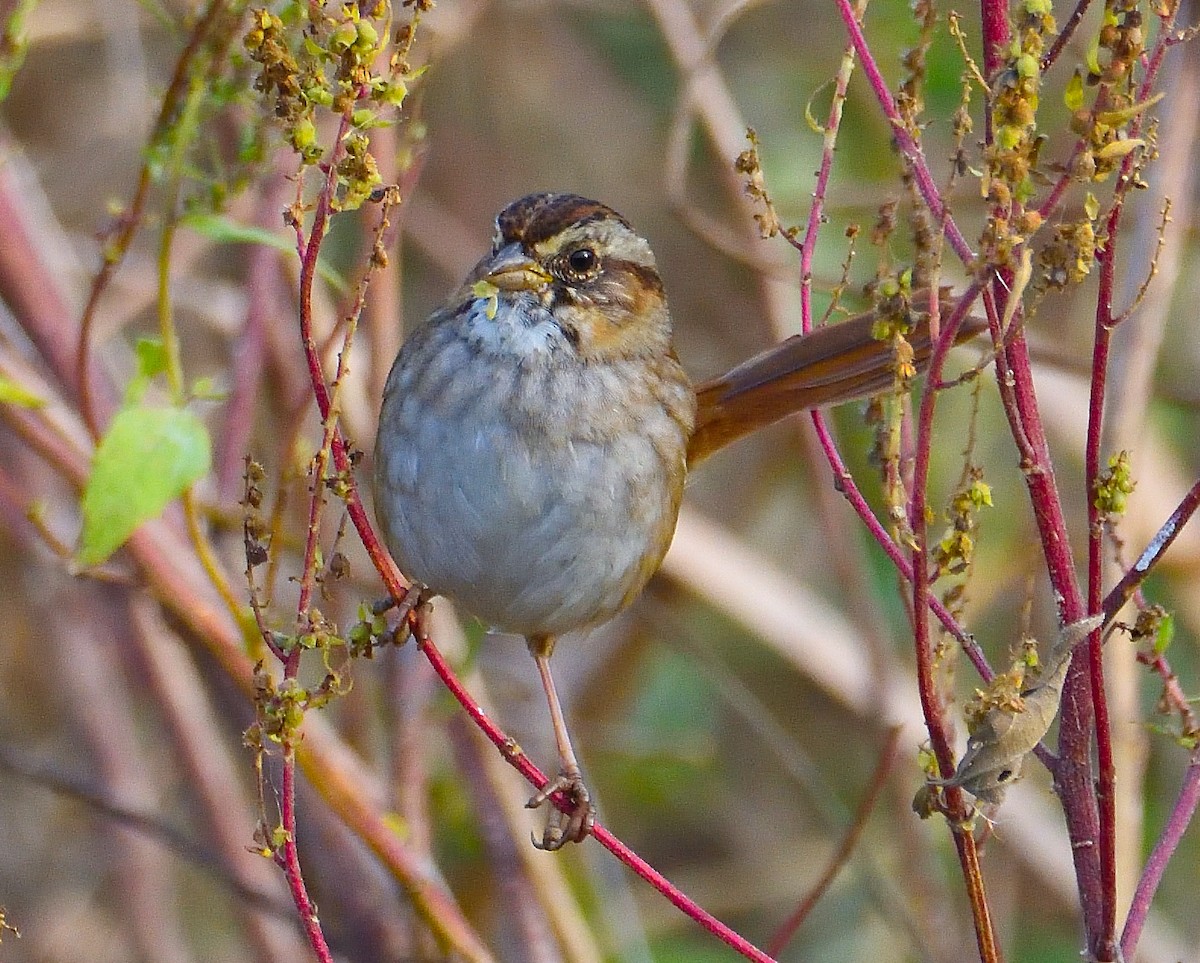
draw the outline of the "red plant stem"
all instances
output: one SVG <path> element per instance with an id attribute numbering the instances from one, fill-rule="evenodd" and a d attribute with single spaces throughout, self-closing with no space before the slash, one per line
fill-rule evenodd
<path id="1" fill-rule="evenodd" d="M 932 451 L 932 423 L 937 394 L 936 386 L 942 379 L 942 369 L 956 330 L 965 315 L 965 305 L 961 303 L 954 316 L 944 327 L 932 352 L 918 411 L 916 444 L 910 487 L 911 492 L 908 523 L 913 539 L 910 567 L 914 606 L 913 610 L 919 693 L 931 742 L 943 776 L 948 778 L 955 769 L 949 730 L 946 726 L 943 707 L 934 676 L 926 605 L 921 604 L 930 592 L 926 542 L 927 492 L 929 461 Z M 934 292 L 930 297 L 931 327 L 940 306 Z"/>
<path id="2" fill-rule="evenodd" d="M 1138 559 L 1106 597 L 1103 606 L 1106 622 L 1111 621 L 1153 569 L 1200 505 L 1200 481 L 1197 481 L 1151 540 Z"/>
<path id="3" fill-rule="evenodd" d="M 694 921 L 747 959 L 764 963 L 773 963 L 772 958 L 702 908 L 599 823 L 594 823 L 591 833 L 596 841 Z M 549 782 L 545 775 L 533 764 L 516 743 L 492 722 L 463 686 L 432 641 L 418 634 L 422 650 L 439 678 L 481 731 L 500 750 L 502 757 L 539 790 Z M 560 792 L 550 796 L 551 802 L 567 813 L 571 813 L 574 804 Z"/>
<path id="4" fill-rule="evenodd" d="M 1075 573 L 1068 532 L 1033 385 L 1029 355 L 1023 327 L 1013 332 L 1005 334 L 1007 344 L 997 358 L 997 371 L 1004 411 L 1021 454 L 1021 465 L 1050 580 L 1064 625 L 1084 618 L 1084 602 Z M 1094 949 L 1101 929 L 1102 884 L 1098 847 L 1099 819 L 1092 779 L 1090 751 L 1093 706 L 1086 658 L 1074 657 L 1067 675 L 1061 707 L 1058 761 L 1054 768 L 1055 784 L 1066 818 L 1089 947 Z M 994 308 L 989 311 L 989 320 L 994 323 Z"/>
<path id="5" fill-rule="evenodd" d="M 1010 27 L 1008 6 L 1005 0 L 981 0 L 980 5 L 983 57 L 983 70 L 985 79 L 990 80 L 1005 63 L 1005 49 L 1010 37 Z"/>
<path id="6" fill-rule="evenodd" d="M 1006 0 L 981 0 L 980 5 L 983 57 L 983 74 L 990 84 L 1004 64 L 1004 51 L 1010 37 L 1010 25 Z M 993 123 L 991 97 L 987 97 L 984 102 L 985 122 L 985 143 L 991 145 L 993 138 Z"/>
<path id="7" fill-rule="evenodd" d="M 302 619 L 309 610 L 317 548 L 317 534 L 324 498 L 320 488 L 324 483 L 325 451 L 332 448 L 332 437 L 340 436 L 331 407 L 330 393 L 326 383 L 319 352 L 313 333 L 312 290 L 321 244 L 326 232 L 337 180 L 337 166 L 344 148 L 344 139 L 349 130 L 354 100 L 343 110 L 330 156 L 324 163 L 324 180 L 316 203 L 308 241 L 304 240 L 302 224 L 297 220 L 298 253 L 301 260 L 300 289 L 300 332 L 311 381 L 318 398 L 318 404 L 326 436 L 315 460 L 314 481 L 297 610 Z M 304 179 L 302 175 L 297 181 L 297 191 L 303 190 Z"/>
<path id="8" fill-rule="evenodd" d="M 1127 316 L 1114 317 L 1113 304 L 1117 242 L 1124 202 L 1131 185 L 1136 155 L 1133 151 L 1124 157 L 1105 227 L 1106 244 L 1096 256 L 1100 267 L 1089 400 L 1089 416 L 1085 450 L 1085 480 L 1088 496 L 1088 612 L 1100 611 L 1103 604 L 1103 522 L 1094 497 L 1100 476 L 1103 417 L 1112 329 Z M 1117 898 L 1115 764 L 1104 679 L 1101 633 L 1097 629 L 1088 641 L 1088 664 L 1097 748 L 1098 782 L 1096 793 L 1099 820 L 1100 930 L 1093 934 L 1092 952 L 1098 961 L 1117 960 L 1116 909 Z M 1166 49 L 1165 25 L 1138 92 L 1144 100 L 1151 92 Z M 1130 136 L 1139 136 L 1144 121 L 1140 115 L 1131 123 Z M 1102 89 L 1095 110 L 1099 110 L 1106 98 Z"/>
<path id="9" fill-rule="evenodd" d="M 295 798 L 295 753 L 289 744 L 285 750 L 284 763 L 282 769 L 281 806 L 281 823 L 286 834 L 283 849 L 282 865 L 307 938 L 321 963 L 332 963 L 333 957 L 324 938 L 316 911 L 307 893 L 299 862 L 294 830 L 296 823 Z"/>
<path id="10" fill-rule="evenodd" d="M 1115 822 L 1114 767 L 1098 632 L 1090 640 L 1087 656 L 1073 661 L 1064 689 L 1055 784 L 1062 801 L 1072 845 L 1090 956 L 1098 961 L 1115 959 Z M 1023 331 L 1018 331 L 997 365 L 1010 424 L 1023 456 L 1023 465 L 1052 585 L 1058 597 L 1064 623 L 1083 617 L 1082 607 L 1047 449 L 1033 392 Z M 1087 456 L 1088 502 L 1099 471 L 1100 428 L 1112 313 L 1111 306 L 1113 251 L 1101 254 L 1101 296 L 1098 304 Z M 1094 507 L 1090 506 L 1088 611 L 1098 611 L 1101 605 L 1102 537 Z M 1125 159 L 1106 233 L 1111 245 L 1134 159 L 1132 153 Z M 985 54 L 1002 49 L 988 29 L 1000 29 L 999 16 L 984 1 Z M 1164 30 L 1142 85 L 1142 97 L 1148 95 L 1165 50 Z M 1099 771 L 1099 791 L 1092 788 L 1090 765 L 1090 730 L 1095 725 Z M 1061 193 L 1056 191 L 1046 203 L 1056 202 Z M 1010 380 L 1011 388 L 1006 392 L 1003 385 Z"/>
<path id="11" fill-rule="evenodd" d="M 944 226 L 944 233 L 952 249 L 964 264 L 970 268 L 974 254 L 945 205 L 923 153 L 913 134 L 907 128 L 862 31 L 856 12 L 849 0 L 836 0 L 838 9 L 852 44 L 860 60 L 873 92 L 891 126 L 896 145 L 908 165 L 918 189 L 933 218 Z"/>
<path id="12" fill-rule="evenodd" d="M 1043 57 L 1041 61 L 1041 71 L 1046 72 L 1056 62 L 1061 52 L 1072 37 L 1090 6 L 1091 0 L 1078 0 L 1076 5 L 1066 23 L 1056 38 L 1050 49 Z"/>
<path id="13" fill-rule="evenodd" d="M 866 791 L 852 818 L 851 824 L 825 870 L 789 917 L 779 928 L 768 943 L 767 952 L 773 957 L 778 956 L 786 947 L 797 930 L 827 890 L 849 858 L 865 830 L 868 819 L 886 782 L 895 760 L 902 726 L 894 726 L 890 732 Z"/>
<path id="14" fill-rule="evenodd" d="M 325 185 L 315 211 L 313 224 L 306 244 L 297 224 L 298 248 L 301 259 L 300 287 L 301 319 L 301 336 L 312 388 L 322 420 L 328 420 L 331 404 L 330 394 L 325 381 L 319 353 L 312 333 L 311 296 L 321 242 L 327 227 L 330 210 L 329 204 L 336 176 L 336 163 L 341 154 L 344 135 L 349 128 L 351 108 L 347 109 L 340 124 L 334 152 L 328 163 Z M 382 578 L 390 596 L 398 600 L 405 598 L 407 587 L 388 552 L 374 532 L 352 474 L 352 467 L 344 438 L 338 428 L 331 439 L 330 450 L 336 470 L 346 482 L 345 504 L 350 517 L 374 566 Z"/>
<path id="15" fill-rule="evenodd" d="M 1099 612 L 1103 603 L 1104 526 L 1095 497 L 1101 470 L 1101 447 L 1104 405 L 1113 320 L 1112 307 L 1117 222 L 1120 210 L 1119 200 L 1110 212 L 1106 246 L 1099 256 L 1100 280 L 1097 298 L 1087 433 L 1085 444 L 1085 478 L 1088 526 L 1088 612 Z M 1097 749 L 1098 783 L 1096 792 L 1099 820 L 1099 855 L 1101 879 L 1101 930 L 1096 939 L 1096 959 L 1107 962 L 1116 958 L 1116 833 L 1115 762 L 1105 689 L 1101 633 L 1098 628 L 1089 638 L 1087 652 Z"/>
<path id="16" fill-rule="evenodd" d="M 966 313 L 961 304 L 956 316 L 939 338 L 931 355 L 928 372 L 919 407 L 908 521 L 912 543 L 913 630 L 919 694 L 928 733 L 943 778 L 949 778 L 955 769 L 951 729 L 935 676 L 934 649 L 930 635 L 928 608 L 923 603 L 930 591 L 927 549 L 927 494 L 929 463 L 932 452 L 932 428 L 937 396 L 936 385 L 942 380 L 942 368 L 953 339 L 954 332 Z M 971 814 L 963 794 L 957 787 L 946 791 L 947 817 L 951 826 L 971 907 L 980 959 L 986 963 L 998 962 L 999 956 L 973 834 L 965 828 Z M 935 319 L 938 311 L 937 291 L 931 294 L 930 310 Z"/>
<path id="17" fill-rule="evenodd" d="M 319 399 L 323 428 L 322 445 L 314 460 L 312 492 L 297 612 L 300 632 L 311 626 L 311 596 L 314 583 L 320 524 L 326 497 L 323 489 L 328 459 L 340 434 L 337 417 L 324 376 L 312 329 L 312 287 L 321 242 L 326 232 L 337 181 L 337 165 L 349 127 L 354 100 L 343 112 L 325 172 L 325 179 L 318 197 L 308 242 L 304 242 L 301 224 L 296 225 L 302 268 L 300 278 L 300 322 L 301 336 L 314 390 Z M 282 865 L 307 936 L 319 959 L 332 962 L 317 916 L 308 898 L 298 857 L 294 795 L 296 760 L 294 748 L 289 739 L 285 746 L 282 777 L 281 823 L 284 834 Z M 296 641 L 284 662 L 284 679 L 290 683 L 298 677 L 304 647 Z M 339 360 L 334 381 L 335 389 L 342 376 L 353 330 L 351 326 Z M 349 457 L 344 468 L 338 469 L 349 475 Z M 298 179 L 298 191 L 303 187 L 303 176 Z"/>
<path id="18" fill-rule="evenodd" d="M 1185 773 L 1179 796 L 1149 857 L 1136 887 L 1120 941 L 1121 959 L 1134 960 L 1138 942 L 1153 899 L 1166 869 L 1187 829 L 1200 801 L 1200 758 L 1194 753 Z"/>

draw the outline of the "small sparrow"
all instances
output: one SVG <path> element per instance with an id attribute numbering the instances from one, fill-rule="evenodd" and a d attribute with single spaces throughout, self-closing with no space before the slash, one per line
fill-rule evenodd
<path id="1" fill-rule="evenodd" d="M 548 702 L 560 760 L 559 773 L 527 805 L 536 807 L 560 790 L 574 802 L 570 815 L 553 809 L 539 848 L 555 850 L 586 837 L 594 816 L 550 673 L 549 660 L 559 636 L 601 625 L 632 603 L 658 568 L 672 540 L 688 468 L 735 439 L 796 411 L 876 393 L 894 385 L 896 361 L 891 343 L 873 338 L 874 313 L 785 341 L 727 374 L 694 388 L 673 351 L 667 300 L 650 246 L 623 217 L 603 204 L 570 194 L 540 193 L 514 201 L 498 215 L 493 245 L 453 295 L 403 344 L 386 382 L 375 450 L 375 506 L 385 541 L 403 573 L 431 593 L 445 595 L 493 629 L 523 635 L 536 662 Z M 928 319 L 914 310 L 911 338 L 917 366 L 930 354 Z"/>

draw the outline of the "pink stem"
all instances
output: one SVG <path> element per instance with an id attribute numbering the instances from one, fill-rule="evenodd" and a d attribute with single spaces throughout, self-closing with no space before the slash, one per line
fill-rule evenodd
<path id="1" fill-rule="evenodd" d="M 837 489 L 843 495 L 904 580 L 911 584 L 914 577 L 913 568 L 900 546 L 896 543 L 876 516 L 854 480 L 840 453 L 822 411 L 815 410 L 810 413 L 820 446 L 824 453 L 832 471 Z M 940 600 L 930 592 L 925 595 L 927 605 L 947 631 L 958 641 L 984 681 L 990 681 L 994 675 L 982 650 L 970 634 L 966 632 Z M 942 325 L 935 351 L 940 350 L 944 354 L 954 342 L 954 336 L 964 319 L 968 308 L 975 300 L 981 288 L 980 282 L 975 282 L 967 289 L 948 323 Z M 927 384 L 935 384 L 940 380 L 930 377 Z"/>
<path id="2" fill-rule="evenodd" d="M 1101 447 L 1104 404 L 1112 326 L 1112 302 L 1117 222 L 1120 208 L 1119 204 L 1113 208 L 1108 221 L 1108 242 L 1100 257 L 1100 284 L 1097 298 L 1087 434 L 1085 445 L 1085 485 L 1087 493 L 1088 541 L 1088 612 L 1100 612 L 1103 602 L 1103 559 L 1104 527 L 1094 495 L 1101 471 Z M 1095 714 L 1094 726 L 1097 744 L 1098 783 L 1096 793 L 1099 817 L 1101 926 L 1096 942 L 1098 960 L 1113 960 L 1115 956 L 1116 924 L 1116 854 L 1115 763 L 1105 689 L 1101 631 L 1091 633 L 1087 651 L 1091 695 Z"/>
<path id="3" fill-rule="evenodd" d="M 1006 0 L 981 0 L 980 8 L 982 33 L 984 76 L 989 82 L 999 72 L 1004 62 L 1003 52 L 1010 35 L 1010 27 Z M 985 102 L 985 143 L 991 144 L 993 139 L 993 122 L 991 97 L 986 97 Z"/>
<path id="4" fill-rule="evenodd" d="M 812 328 L 812 265 L 821 223 L 832 165 L 837 133 L 840 124 L 849 81 L 853 66 L 853 59 L 838 72 L 829 114 L 826 122 L 821 160 L 813 193 L 813 200 L 806 223 L 803 242 L 800 247 L 801 259 L 801 332 L 808 333 Z M 854 48 L 851 44 L 847 48 L 845 56 L 852 57 Z"/>
<path id="5" fill-rule="evenodd" d="M 1121 937 L 1120 946 L 1124 960 L 1134 959 L 1138 942 L 1153 899 L 1166 869 L 1187 829 L 1200 801 L 1200 758 L 1195 755 L 1185 773 L 1180 793 L 1165 826 L 1148 859 L 1137 885 Z"/>
<path id="6" fill-rule="evenodd" d="M 997 357 L 997 375 L 1006 416 L 1021 454 L 1021 464 L 1051 584 L 1057 598 L 1062 622 L 1068 624 L 1084 617 L 1084 602 L 1076 576 L 1068 533 L 1034 389 L 1027 343 L 1021 327 L 1010 336 L 1006 332 L 1007 346 Z M 1055 784 L 1064 808 L 1090 948 L 1101 929 L 1101 878 L 1098 840 L 1099 819 L 1091 772 L 1090 739 L 1093 715 L 1090 683 L 1085 658 L 1074 658 L 1067 675 L 1061 709 L 1058 761 L 1055 767 Z"/>
<path id="7" fill-rule="evenodd" d="M 1103 609 L 1106 621 L 1111 620 L 1130 598 L 1158 562 L 1200 505 L 1200 481 L 1197 481 L 1155 535 L 1134 564 L 1105 598 Z"/>
<path id="8" fill-rule="evenodd" d="M 697 904 L 598 822 L 592 826 L 591 836 L 636 874 L 656 889 L 675 906 L 705 929 L 746 958 L 761 963 L 774 963 L 771 958 Z M 520 749 L 516 742 L 493 723 L 466 690 L 431 640 L 422 637 L 420 644 L 429 662 L 446 687 L 488 739 L 499 749 L 504 758 L 539 790 L 547 784 L 547 778 Z M 574 803 L 561 793 L 554 793 L 549 800 L 564 812 L 571 813 Z"/>
<path id="9" fill-rule="evenodd" d="M 966 302 L 962 302 L 952 321 L 941 334 L 933 350 L 918 412 L 915 454 L 910 486 L 909 525 L 912 541 L 912 563 L 913 629 L 919 695 L 928 733 L 943 779 L 954 773 L 952 733 L 937 685 L 927 606 L 922 603 L 930 593 L 927 545 L 927 488 L 934 411 L 945 358 L 954 341 L 954 332 L 964 319 Z M 946 791 L 947 817 L 954 828 L 953 836 L 970 902 L 981 961 L 998 960 L 996 940 L 983 885 L 974 838 L 963 828 L 970 814 L 961 790 L 956 787 Z M 938 294 L 935 290 L 930 294 L 931 326 L 937 331 Z"/>
<path id="10" fill-rule="evenodd" d="M 285 754 L 282 776 L 281 803 L 281 822 L 285 831 L 282 862 L 286 878 L 307 937 L 321 963 L 332 963 L 333 957 L 324 938 L 316 911 L 308 896 L 300 866 L 295 835 L 296 816 L 295 805 L 295 759 L 294 752 L 289 745 Z"/>
<path id="11" fill-rule="evenodd" d="M 868 45 L 850 0 L 835 0 L 852 45 L 860 60 L 873 92 L 891 126 L 896 145 L 909 166 L 919 191 L 934 219 L 944 225 L 945 235 L 955 253 L 969 267 L 974 256 L 967 242 L 946 207 L 920 147 L 906 126 L 888 86 Z"/>

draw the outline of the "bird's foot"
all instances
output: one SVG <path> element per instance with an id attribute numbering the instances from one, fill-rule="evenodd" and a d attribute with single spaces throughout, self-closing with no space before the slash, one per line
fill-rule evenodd
<path id="1" fill-rule="evenodd" d="M 395 614 L 389 618 L 395 624 L 388 639 L 398 647 L 402 645 L 415 634 L 418 644 L 424 642 L 428 637 L 426 627 L 432 601 L 436 593 L 427 586 L 418 582 L 413 582 L 399 601 L 392 596 L 376 601 L 371 608 L 372 615 L 381 616 L 395 609 Z"/>
<path id="2" fill-rule="evenodd" d="M 535 848 L 546 851 L 557 851 L 569 842 L 580 843 L 590 832 L 595 820 L 595 814 L 588 791 L 579 771 L 561 771 L 556 778 L 550 781 L 527 802 L 527 808 L 538 808 L 549 801 L 551 807 L 541 841 L 533 838 Z M 572 804 L 571 812 L 562 812 L 549 797 L 558 792 L 563 793 Z"/>

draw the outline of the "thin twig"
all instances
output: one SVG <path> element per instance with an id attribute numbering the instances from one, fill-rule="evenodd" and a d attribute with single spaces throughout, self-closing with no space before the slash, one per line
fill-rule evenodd
<path id="1" fill-rule="evenodd" d="M 99 438 L 101 431 L 94 401 L 94 391 L 91 383 L 89 359 L 92 331 L 99 302 L 113 275 L 122 262 L 143 220 L 144 208 L 153 179 L 153 151 L 148 149 L 140 169 L 134 194 L 127 208 L 120 217 L 115 234 L 105 241 L 101 267 L 94 278 L 80 322 L 74 376 L 74 387 L 78 394 L 80 411 L 93 438 Z M 228 0 L 212 0 L 189 33 L 188 41 L 177 60 L 148 141 L 150 145 L 157 143 L 173 123 L 180 100 L 185 92 L 193 62 L 227 5 Z"/>
<path id="2" fill-rule="evenodd" d="M 1120 948 L 1125 960 L 1134 960 L 1139 939 L 1159 884 L 1200 802 L 1200 757 L 1195 752 L 1185 773 L 1180 792 L 1161 833 L 1149 857 L 1136 887 L 1120 941 Z"/>
<path id="3" fill-rule="evenodd" d="M 590 832 L 594 839 L 637 875 L 656 889 L 675 906 L 705 929 L 746 958 L 761 963 L 772 963 L 770 957 L 697 904 L 597 821 Z M 469 694 L 448 665 L 432 640 L 418 636 L 422 650 L 439 677 L 475 724 L 500 751 L 503 757 L 540 791 L 549 781 L 524 753 L 516 742 L 496 726 Z M 555 792 L 549 800 L 565 813 L 571 813 L 574 802 L 561 792 Z"/>
<path id="4" fill-rule="evenodd" d="M 970 266 L 974 258 L 973 252 L 947 208 L 921 148 L 912 133 L 907 128 L 864 35 L 855 9 L 849 0 L 837 0 L 838 11 L 867 77 L 872 91 L 892 128 L 892 133 L 899 151 L 910 168 L 920 194 L 934 219 L 944 225 L 945 236 L 954 252 L 966 266 Z"/>
<path id="5" fill-rule="evenodd" d="M 1161 560 L 1167 550 L 1200 505 L 1200 481 L 1198 479 L 1148 544 L 1137 560 L 1105 597 L 1102 608 L 1106 622 L 1111 621 Z"/>
<path id="6" fill-rule="evenodd" d="M 1043 57 L 1041 61 L 1041 70 L 1044 74 L 1057 60 L 1062 51 L 1073 36 L 1091 4 L 1091 0 L 1078 0 L 1066 23 L 1056 38 L 1050 49 Z"/>
<path id="7" fill-rule="evenodd" d="M 894 726 L 890 731 L 864 795 L 853 815 L 851 823 L 824 871 L 793 912 L 772 937 L 767 946 L 768 953 L 776 957 L 785 949 L 797 930 L 846 864 L 866 828 L 868 819 L 890 774 L 896 758 L 902 727 Z"/>
<path id="8" fill-rule="evenodd" d="M 806 333 L 812 329 L 812 297 L 813 263 L 820 226 L 824 219 L 825 202 L 840 125 L 848 88 L 854 67 L 854 46 L 849 43 L 843 53 L 837 74 L 830 108 L 822 134 L 822 152 L 811 204 L 800 249 L 801 293 L 801 330 Z M 867 0 L 861 0 L 856 15 L 861 18 Z"/>
<path id="9" fill-rule="evenodd" d="M 954 771 L 952 728 L 935 675 L 935 653 L 929 630 L 929 608 L 921 602 L 930 595 L 927 498 L 929 466 L 933 448 L 933 421 L 938 393 L 935 386 L 942 380 L 942 369 L 947 353 L 954 343 L 953 333 L 965 316 L 965 307 L 961 303 L 955 317 L 950 321 L 931 354 L 926 384 L 923 389 L 918 410 L 908 513 L 909 536 L 912 542 L 912 610 L 914 645 L 918 675 L 918 689 L 930 742 L 943 778 L 948 778 Z M 971 909 L 981 963 L 999 963 L 999 953 L 979 863 L 975 835 L 967 829 L 972 810 L 960 788 L 955 787 L 945 792 L 946 815 L 951 828 Z M 936 286 L 930 296 L 930 310 L 935 313 L 940 309 Z"/>

